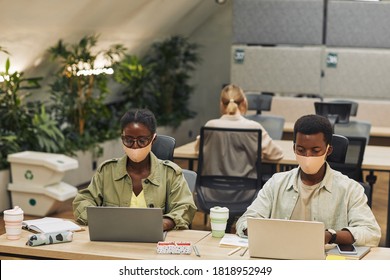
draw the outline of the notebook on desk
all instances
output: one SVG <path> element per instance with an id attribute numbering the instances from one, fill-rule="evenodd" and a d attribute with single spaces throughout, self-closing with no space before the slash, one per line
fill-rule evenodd
<path id="1" fill-rule="evenodd" d="M 153 243 L 164 240 L 162 208 L 140 208 L 118 207 L 87 207 L 89 235 L 91 241 L 111 241 L 134 242 L 149 242 Z"/>
<path id="2" fill-rule="evenodd" d="M 325 231 L 324 224 L 320 222 L 308 221 L 285 220 L 279 219 L 266 219 L 248 218 L 248 241 L 249 255 L 252 257 L 276 259 L 289 259 L 298 260 L 325 259 L 324 232 Z"/>

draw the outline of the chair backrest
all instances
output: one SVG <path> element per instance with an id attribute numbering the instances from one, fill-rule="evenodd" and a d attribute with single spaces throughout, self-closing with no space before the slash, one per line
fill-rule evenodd
<path id="1" fill-rule="evenodd" d="M 195 189 L 196 181 L 197 177 L 197 173 L 194 171 L 187 169 L 182 169 L 183 173 L 184 176 L 187 182 L 191 192 L 193 193 Z"/>
<path id="2" fill-rule="evenodd" d="M 370 136 L 371 127 L 371 123 L 366 121 L 351 120 L 349 123 L 339 123 L 335 124 L 334 129 L 334 133 L 342 135 L 349 137 L 365 137 L 366 139 L 366 143 L 368 144 Z"/>
<path id="3" fill-rule="evenodd" d="M 332 142 L 333 152 L 327 157 L 327 161 L 330 163 L 334 163 L 343 164 L 345 163 L 346 156 L 347 154 L 349 141 L 347 137 L 341 135 L 333 134 L 332 138 Z"/>
<path id="4" fill-rule="evenodd" d="M 359 182 L 363 182 L 362 165 L 366 143 L 366 137 L 347 137 L 349 142 L 345 162 L 343 163 L 333 162 L 328 160 L 328 161 L 332 168 L 341 172 L 351 178 Z"/>
<path id="5" fill-rule="evenodd" d="M 327 161 L 331 167 L 335 170 L 339 171 L 350 178 L 355 180 L 360 183 L 363 187 L 368 200 L 368 204 L 371 208 L 372 202 L 372 187 L 367 183 L 363 182 L 363 178 L 362 165 L 366 143 L 366 139 L 363 137 L 347 137 L 339 135 L 334 134 L 332 141 L 333 150 L 332 154 L 328 156 Z"/>
<path id="6" fill-rule="evenodd" d="M 261 145 L 262 133 L 261 129 L 241 129 L 202 127 L 200 134 L 200 141 L 196 190 L 198 208 L 208 214 L 211 208 L 215 206 L 228 207 L 232 217 L 241 215 L 245 212 L 247 207 L 251 204 L 262 184 L 260 168 L 261 168 Z"/>
<path id="7" fill-rule="evenodd" d="M 333 128 L 336 123 L 348 123 L 351 111 L 351 107 L 352 105 L 351 103 L 329 102 L 315 102 L 314 105 L 316 114 L 328 118 L 332 125 Z"/>
<path id="8" fill-rule="evenodd" d="M 245 94 L 247 99 L 248 105 L 248 110 L 255 110 L 257 114 L 261 114 L 262 111 L 270 111 L 272 102 L 273 95 L 266 93 L 265 94 L 257 92 L 246 92 Z"/>
<path id="9" fill-rule="evenodd" d="M 350 103 L 351 105 L 350 116 L 356 116 L 357 114 L 358 106 L 358 102 L 350 100 L 332 100 L 332 102 L 339 103 Z"/>
<path id="10" fill-rule="evenodd" d="M 164 160 L 169 160 L 173 161 L 173 155 L 176 142 L 175 138 L 165 135 L 160 135 L 158 134 L 153 144 L 152 145 L 152 152 L 155 154 L 157 158 Z"/>
<path id="11" fill-rule="evenodd" d="M 364 190 L 365 195 L 366 193 L 367 199 L 367 203 L 371 209 L 372 205 L 372 187 L 369 183 L 365 182 L 358 182 L 363 186 Z"/>
<path id="12" fill-rule="evenodd" d="M 245 115 L 246 118 L 257 122 L 261 124 L 268 133 L 270 137 L 274 140 L 281 140 L 283 135 L 283 131 L 285 122 L 285 118 L 281 116 L 265 115 L 254 114 L 252 115 Z"/>

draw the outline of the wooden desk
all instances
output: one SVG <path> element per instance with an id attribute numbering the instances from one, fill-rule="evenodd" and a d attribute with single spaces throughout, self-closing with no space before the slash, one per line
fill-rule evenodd
<path id="1" fill-rule="evenodd" d="M 196 141 L 194 141 L 178 147 L 174 149 L 174 156 L 173 154 L 174 159 L 183 159 L 188 161 L 190 170 L 194 170 L 193 166 L 194 160 L 197 160 L 198 158 L 198 152 L 195 152 L 195 147 Z"/>
<path id="2" fill-rule="evenodd" d="M 156 254 L 156 243 L 150 243 L 112 242 L 93 242 L 89 240 L 88 230 L 80 232 L 76 232 L 72 242 L 31 247 L 24 244 L 31 233 L 23 230 L 22 239 L 14 241 L 7 240 L 5 234 L 0 236 L 0 259 L 62 259 L 85 260 L 95 260 L 99 259 L 110 260 L 130 259 L 139 260 L 217 260 L 233 259 L 242 260 L 250 259 L 248 252 L 241 258 L 240 252 L 227 256 L 232 249 L 231 247 L 219 247 L 220 238 L 215 238 L 211 236 L 211 232 L 207 231 L 183 230 L 185 231 L 172 231 L 168 233 L 166 241 L 189 241 L 197 247 L 201 256 L 197 257 L 194 252 L 190 255 L 182 255 Z M 363 258 L 380 260 L 390 259 L 390 248 L 377 247 L 372 249 L 370 253 Z"/>
<path id="3" fill-rule="evenodd" d="M 370 172 L 370 175 L 374 175 L 374 172 L 386 172 L 390 174 L 390 146 L 379 146 L 367 145 L 365 151 L 364 157 L 362 165 L 362 169 Z M 284 157 L 280 160 L 276 162 L 275 161 L 263 160 L 264 163 L 272 163 L 277 165 L 277 169 L 280 170 L 280 167 L 286 165 L 297 165 L 295 155 L 293 149 L 293 142 L 290 140 L 274 140 L 282 149 L 284 153 Z M 174 158 L 189 160 L 189 165 L 192 170 L 193 166 L 193 161 L 198 159 L 198 153 L 194 151 L 195 141 L 194 141 L 182 146 L 177 147 L 174 152 Z M 390 177 L 389 182 L 388 202 L 387 211 L 386 234 L 385 243 L 386 247 L 390 247 L 390 206 L 389 208 L 390 200 Z"/>
<path id="4" fill-rule="evenodd" d="M 15 241 L 6 239 L 6 234 L 0 235 L 0 259 L 14 258 L 29 259 L 43 259 L 71 259 L 75 260 L 118 259 L 127 259 L 150 260 L 154 259 L 169 260 L 178 259 L 178 256 L 172 255 L 156 254 L 156 243 L 150 243 L 113 242 L 105 242 L 89 241 L 89 235 L 88 228 L 84 231 L 74 233 L 74 237 L 72 242 L 38 246 L 32 247 L 25 245 L 26 242 L 31 232 L 23 230 L 21 239 Z M 211 233 L 208 231 L 185 230 L 181 231 L 171 231 L 167 233 L 166 241 L 187 241 L 195 244 Z M 190 255 L 180 255 L 181 260 L 200 259 L 194 253 Z"/>
<path id="5" fill-rule="evenodd" d="M 249 252 L 247 251 L 244 256 L 241 257 L 240 254 L 244 250 L 242 249 L 236 253 L 232 255 L 228 256 L 228 254 L 234 247 L 219 247 L 220 238 L 215 238 L 210 234 L 200 241 L 196 245 L 199 250 L 202 259 L 219 259 L 240 260 L 257 259 L 249 257 Z M 368 260 L 390 260 L 390 248 L 380 247 L 375 247 L 370 249 L 372 250 L 364 257 L 361 259 Z"/>

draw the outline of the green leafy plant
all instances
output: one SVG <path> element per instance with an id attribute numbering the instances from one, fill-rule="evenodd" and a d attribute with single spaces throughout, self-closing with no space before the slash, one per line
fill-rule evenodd
<path id="1" fill-rule="evenodd" d="M 64 137 L 57 127 L 57 123 L 46 114 L 44 105 L 39 102 L 27 102 L 26 98 L 31 94 L 30 90 L 36 89 L 40 88 L 40 77 L 34 78 L 25 78 L 23 72 L 16 71 L 11 74 L 10 67 L 10 61 L 8 57 L 5 64 L 5 71 L 0 73 L 0 136 L 0 152 L 1 156 L 0 163 L 0 170 L 9 167 L 7 160 L 7 155 L 18 151 L 29 150 L 47 152 L 59 152 L 65 148 L 62 144 Z"/>
<path id="2" fill-rule="evenodd" d="M 161 42 L 154 43 L 141 60 L 133 55 L 127 55 L 119 64 L 115 69 L 115 80 L 126 86 L 123 94 L 127 109 L 129 107 L 147 108 L 154 112 L 159 125 L 165 125 L 174 127 L 178 127 L 182 121 L 194 117 L 196 113 L 188 108 L 189 100 L 194 89 L 189 83 L 191 72 L 195 70 L 195 66 L 201 61 L 198 52 L 199 45 L 194 43 L 190 43 L 187 37 L 180 36 L 173 36 Z"/>
<path id="3" fill-rule="evenodd" d="M 117 137 L 119 128 L 116 120 L 112 119 L 112 112 L 105 103 L 106 98 L 109 91 L 107 86 L 108 78 L 105 74 L 95 75 L 86 75 L 82 73 L 94 69 L 96 62 L 100 59 L 104 59 L 110 67 L 114 65 L 117 60 L 124 55 L 125 48 L 119 44 L 110 46 L 107 50 L 95 51 L 99 36 L 93 35 L 91 36 L 84 36 L 77 44 L 66 44 L 61 40 L 54 46 L 48 50 L 52 58 L 59 66 L 59 70 L 55 76 L 55 80 L 51 85 L 51 97 L 53 104 L 50 109 L 52 114 L 56 117 L 57 122 L 61 124 L 60 128 L 65 137 L 66 146 L 69 151 L 93 149 L 101 142 Z"/>

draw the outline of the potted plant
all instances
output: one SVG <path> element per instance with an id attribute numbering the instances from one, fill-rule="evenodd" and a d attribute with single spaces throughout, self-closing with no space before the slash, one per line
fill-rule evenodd
<path id="1" fill-rule="evenodd" d="M 195 112 L 189 109 L 188 104 L 191 95 L 195 89 L 189 83 L 191 72 L 195 70 L 195 66 L 201 61 L 198 52 L 199 45 L 189 42 L 188 38 L 181 36 L 173 36 L 163 41 L 154 43 L 151 47 L 141 59 L 133 55 L 128 55 L 116 66 L 114 76 L 116 81 L 126 86 L 122 93 L 127 108 L 131 107 L 146 108 L 150 109 L 155 114 L 159 125 L 164 126 L 178 127 L 182 121 L 191 118 L 195 116 Z"/>
<path id="2" fill-rule="evenodd" d="M 25 78 L 23 72 L 10 72 L 10 61 L 8 57 L 5 64 L 5 70 L 0 72 L 0 170 L 3 170 L 0 180 L 0 185 L 2 208 L 9 208 L 9 202 L 7 190 L 7 186 L 9 182 L 9 164 L 7 160 L 8 154 L 26 150 L 49 152 L 58 152 L 63 150 L 64 137 L 57 127 L 57 123 L 46 113 L 44 105 L 39 102 L 27 102 L 25 98 L 31 94 L 30 90 L 40 88 L 39 82 L 42 78 Z"/>
<path id="3" fill-rule="evenodd" d="M 107 95 L 109 91 L 107 85 L 108 79 L 104 67 L 96 69 L 96 64 L 99 59 L 104 59 L 110 68 L 121 57 L 125 50 L 123 46 L 119 44 L 111 46 L 108 49 L 94 52 L 99 38 L 96 34 L 91 36 L 84 36 L 77 44 L 68 44 L 60 40 L 55 46 L 51 47 L 48 51 L 52 58 L 59 65 L 59 70 L 55 75 L 55 79 L 51 85 L 51 97 L 53 104 L 50 110 L 58 122 L 62 124 L 60 128 L 66 138 L 66 144 L 68 151 L 85 150 L 96 147 L 96 144 L 117 136 L 117 121 L 112 119 L 112 114 L 105 102 Z"/>
<path id="4" fill-rule="evenodd" d="M 66 43 L 61 40 L 54 46 L 47 50 L 58 67 L 54 80 L 50 85 L 52 104 L 49 112 L 56 117 L 57 122 L 61 124 L 60 128 L 65 137 L 66 151 L 79 159 L 79 166 L 89 168 L 79 170 L 80 174 L 73 174 L 66 179 L 73 184 L 81 184 L 89 180 L 97 164 L 97 160 L 103 153 L 102 143 L 119 137 L 119 124 L 117 118 L 113 116 L 113 111 L 106 103 L 106 99 L 109 93 L 108 83 L 109 79 L 107 74 L 115 64 L 124 54 L 125 48 L 119 44 L 113 45 L 106 49 L 97 51 L 98 35 L 83 36 L 78 43 L 72 44 Z M 103 66 L 98 67 L 98 61 L 105 61 Z"/>

